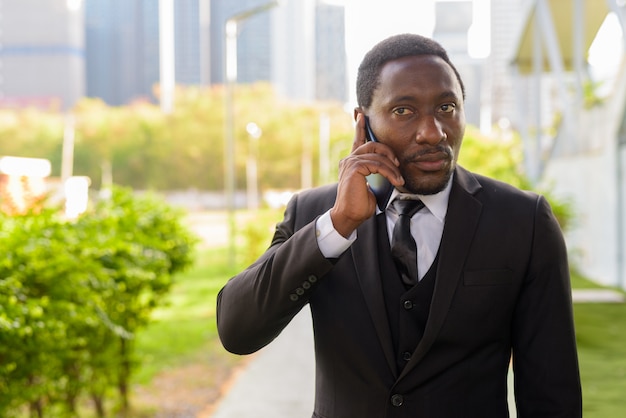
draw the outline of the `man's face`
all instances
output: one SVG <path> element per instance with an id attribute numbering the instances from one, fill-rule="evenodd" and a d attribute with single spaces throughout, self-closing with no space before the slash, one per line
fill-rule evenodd
<path id="1" fill-rule="evenodd" d="M 400 162 L 400 170 L 405 180 L 404 192 L 420 194 L 434 194 L 444 189 L 454 170 L 465 130 L 465 120 L 461 87 L 452 68 L 440 57 L 432 55 L 421 55 L 401 58 L 387 63 L 382 68 L 379 79 L 379 84 L 374 92 L 371 106 L 364 111 L 369 117 L 371 127 L 378 140 L 391 148 Z"/>

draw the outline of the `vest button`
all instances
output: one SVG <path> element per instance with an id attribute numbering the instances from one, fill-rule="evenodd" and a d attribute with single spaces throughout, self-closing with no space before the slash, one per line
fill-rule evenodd
<path id="1" fill-rule="evenodd" d="M 403 305 L 404 309 L 408 310 L 412 309 L 414 305 L 412 301 L 408 300 L 405 300 L 403 303 Z"/>
<path id="2" fill-rule="evenodd" d="M 411 359 L 412 355 L 412 353 L 407 351 L 403 353 L 403 358 L 405 361 L 409 361 Z"/>
<path id="3" fill-rule="evenodd" d="M 399 394 L 394 394 L 391 398 L 391 402 L 392 406 L 397 407 L 401 406 L 403 403 L 403 396 Z"/>

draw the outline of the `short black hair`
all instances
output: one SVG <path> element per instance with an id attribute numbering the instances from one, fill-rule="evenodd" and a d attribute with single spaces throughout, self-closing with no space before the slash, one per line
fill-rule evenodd
<path id="1" fill-rule="evenodd" d="M 356 84 L 357 102 L 359 107 L 366 108 L 371 105 L 373 94 L 379 83 L 379 78 L 382 67 L 388 62 L 408 56 L 431 55 L 439 56 L 453 69 L 461 88 L 463 99 L 465 99 L 465 87 L 457 70 L 450 60 L 446 51 L 440 44 L 429 38 L 420 35 L 407 33 L 392 36 L 383 40 L 374 46 L 364 57 L 358 69 Z"/>

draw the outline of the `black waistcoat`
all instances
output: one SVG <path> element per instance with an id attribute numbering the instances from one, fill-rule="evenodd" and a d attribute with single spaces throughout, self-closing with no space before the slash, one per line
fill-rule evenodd
<path id="1" fill-rule="evenodd" d="M 388 237 L 385 214 L 379 214 L 378 219 L 378 250 L 382 284 L 387 314 L 392 337 L 398 373 L 404 368 L 421 339 L 423 335 L 431 304 L 436 276 L 436 267 L 439 255 L 438 253 L 426 275 L 413 287 L 408 287 L 403 284 L 392 257 Z"/>

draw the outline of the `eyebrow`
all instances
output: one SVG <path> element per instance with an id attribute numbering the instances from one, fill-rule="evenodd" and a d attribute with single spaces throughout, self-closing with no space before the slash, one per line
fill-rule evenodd
<path id="1" fill-rule="evenodd" d="M 459 97 L 454 91 L 450 90 L 444 92 L 437 97 L 440 99 L 444 99 L 451 98 L 458 99 Z"/>
<path id="2" fill-rule="evenodd" d="M 450 99 L 459 100 L 459 96 L 452 90 L 448 90 L 443 92 L 436 97 L 436 100 Z M 408 101 L 415 101 L 415 96 L 409 95 L 401 95 L 403 96 L 392 97 L 390 102 L 394 103 Z"/>

